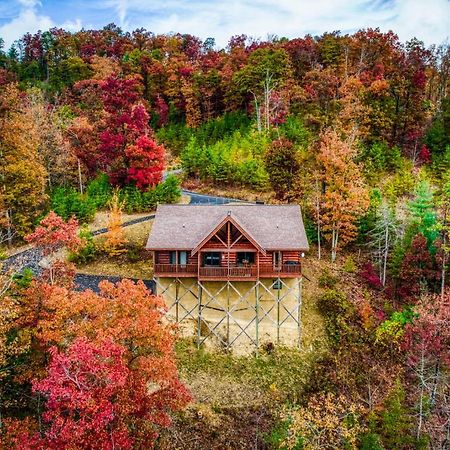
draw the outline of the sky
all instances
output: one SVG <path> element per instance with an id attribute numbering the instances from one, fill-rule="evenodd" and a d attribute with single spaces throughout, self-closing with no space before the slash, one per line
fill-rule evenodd
<path id="1" fill-rule="evenodd" d="M 290 38 L 302 36 L 306 34 L 319 35 L 326 31 L 339 30 L 344 33 L 350 33 L 362 28 L 378 27 L 383 31 L 394 30 L 403 42 L 415 36 L 429 45 L 442 43 L 450 37 L 450 0 L 259 0 L 70 0 L 0 0 L 0 36 L 4 39 L 6 49 L 25 33 L 57 27 L 72 31 L 82 29 L 97 29 L 113 22 L 127 32 L 142 27 L 155 33 L 166 33 L 175 32 L 192 34 L 204 39 L 211 37 L 215 38 L 217 47 L 224 47 L 231 36 L 241 34 L 264 39 L 271 35 Z"/>

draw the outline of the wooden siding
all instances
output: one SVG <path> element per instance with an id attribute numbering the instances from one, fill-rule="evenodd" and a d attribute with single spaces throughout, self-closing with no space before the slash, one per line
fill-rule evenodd
<path id="1" fill-rule="evenodd" d="M 170 255 L 171 251 L 156 251 L 155 254 L 155 263 L 162 264 L 170 264 Z M 192 256 L 190 255 L 191 251 L 186 249 L 187 253 L 187 264 L 197 264 L 198 260 L 196 255 Z"/>

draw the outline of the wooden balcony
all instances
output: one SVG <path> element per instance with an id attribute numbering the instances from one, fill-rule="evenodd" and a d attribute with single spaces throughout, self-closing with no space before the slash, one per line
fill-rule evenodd
<path id="1" fill-rule="evenodd" d="M 259 268 L 255 265 L 247 266 L 218 267 L 214 266 L 204 266 L 199 267 L 194 264 L 181 265 L 173 264 L 155 264 L 154 269 L 154 275 L 162 277 L 197 277 L 201 280 L 243 280 L 255 280 L 259 278 L 298 278 L 301 273 L 301 264 L 284 264 L 278 268 L 275 268 L 271 265 L 260 265 Z"/>
<path id="2" fill-rule="evenodd" d="M 250 266 L 246 267 L 200 267 L 199 274 L 198 278 L 202 280 L 232 280 L 241 279 L 256 280 L 258 275 L 256 266 Z"/>
<path id="3" fill-rule="evenodd" d="M 188 264 L 184 265 L 178 264 L 154 264 L 154 274 L 158 276 L 165 277 L 197 277 L 198 273 L 198 266 L 195 264 Z"/>

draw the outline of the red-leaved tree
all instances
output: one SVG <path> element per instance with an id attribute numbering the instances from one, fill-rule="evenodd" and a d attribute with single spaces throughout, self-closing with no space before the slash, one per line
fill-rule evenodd
<path id="1" fill-rule="evenodd" d="M 407 362 L 414 380 L 413 385 L 417 407 L 417 423 L 416 434 L 418 439 L 425 433 L 432 439 L 432 448 L 445 448 L 448 437 L 450 410 L 450 404 L 448 397 L 450 386 L 450 292 L 446 292 L 444 295 L 424 296 L 417 305 L 415 309 L 417 316 L 414 321 L 406 326 L 403 345 L 407 358 Z"/>
<path id="2" fill-rule="evenodd" d="M 125 153 L 128 158 L 129 164 L 127 180 L 134 182 L 139 189 L 144 190 L 150 186 L 154 186 L 161 181 L 164 168 L 164 147 L 157 144 L 155 140 L 151 139 L 144 134 L 137 139 L 135 145 L 131 145 L 126 148 Z"/>
<path id="3" fill-rule="evenodd" d="M 112 75 L 105 80 L 102 85 L 104 112 L 104 120 L 100 126 L 101 127 L 99 150 L 103 167 L 101 167 L 109 176 L 112 183 L 116 185 L 124 185 L 132 180 L 140 190 L 144 190 L 155 185 L 161 180 L 164 167 L 164 148 L 154 141 L 149 124 L 149 116 L 144 106 L 139 100 L 139 83 L 137 78 L 122 79 Z"/>
<path id="4" fill-rule="evenodd" d="M 95 441 L 95 448 L 151 448 L 159 429 L 171 425 L 171 413 L 184 407 L 191 397 L 179 378 L 175 359 L 173 325 L 164 320 L 165 307 L 163 299 L 152 294 L 142 282 L 135 283 L 129 280 L 123 280 L 119 283 L 101 282 L 99 295 L 91 291 L 78 292 L 64 287 L 34 281 L 25 294 L 26 306 L 21 319 L 23 326 L 33 335 L 35 344 L 42 354 L 49 351 L 52 359 L 46 376 L 41 368 L 30 375 L 36 393 L 47 398 L 44 410 L 44 418 L 47 427 L 41 441 L 35 433 L 25 432 L 23 440 L 30 448 L 89 449 Z"/>
<path id="5" fill-rule="evenodd" d="M 110 449 L 116 448 L 127 449 L 133 447 L 134 441 L 128 430 L 128 422 L 147 416 L 142 407 L 145 403 L 146 391 L 144 386 L 135 387 L 124 359 L 125 348 L 108 340 L 95 344 L 84 338 L 79 338 L 72 343 L 66 352 L 60 352 L 56 347 L 50 348 L 51 360 L 47 375 L 43 380 L 33 382 L 33 391 L 44 395 L 47 399 L 43 420 L 48 427 L 41 437 L 38 433 L 22 437 L 22 443 L 31 448 L 66 449 L 70 448 L 87 449 L 95 448 Z"/>

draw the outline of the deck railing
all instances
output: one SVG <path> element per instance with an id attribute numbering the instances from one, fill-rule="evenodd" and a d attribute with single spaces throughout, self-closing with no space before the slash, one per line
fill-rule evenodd
<path id="1" fill-rule="evenodd" d="M 259 268 L 255 265 L 247 266 L 239 266 L 221 267 L 209 266 L 199 267 L 195 264 L 188 264 L 184 265 L 176 264 L 155 264 L 154 269 L 155 274 L 160 275 L 180 275 L 212 279 L 237 278 L 257 278 L 259 273 L 259 277 L 274 277 L 293 276 L 301 274 L 301 264 L 284 264 L 276 268 L 271 265 L 260 265 Z"/>
<path id="2" fill-rule="evenodd" d="M 196 264 L 154 264 L 154 270 L 155 274 L 183 274 L 188 275 L 197 276 L 198 268 Z"/>
<path id="3" fill-rule="evenodd" d="M 220 279 L 225 278 L 253 278 L 257 277 L 257 266 L 239 267 L 235 266 L 231 267 L 210 267 L 200 267 L 199 273 L 199 277 L 204 278 L 209 278 L 213 279 L 216 278 Z"/>

